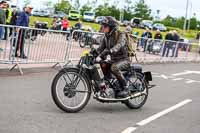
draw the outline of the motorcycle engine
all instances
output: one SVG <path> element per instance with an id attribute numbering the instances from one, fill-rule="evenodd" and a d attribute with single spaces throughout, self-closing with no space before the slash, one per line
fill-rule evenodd
<path id="1" fill-rule="evenodd" d="M 105 90 L 106 96 L 106 98 L 114 98 L 115 97 L 115 93 L 113 89 L 112 88 L 108 88 Z"/>

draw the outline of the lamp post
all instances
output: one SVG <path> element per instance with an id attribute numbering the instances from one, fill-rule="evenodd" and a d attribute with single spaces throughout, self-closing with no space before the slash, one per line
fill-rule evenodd
<path id="1" fill-rule="evenodd" d="M 188 12 L 188 8 L 189 0 L 187 0 L 186 7 L 185 20 L 183 28 L 184 33 L 185 33 L 187 24 L 187 20 Z"/>
<path id="2" fill-rule="evenodd" d="M 190 29 L 191 22 L 192 12 L 192 4 L 191 2 L 190 13 L 188 25 L 188 32 Z"/>

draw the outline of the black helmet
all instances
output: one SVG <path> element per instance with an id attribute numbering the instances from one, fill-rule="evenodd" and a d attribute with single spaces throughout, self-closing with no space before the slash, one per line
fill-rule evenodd
<path id="1" fill-rule="evenodd" d="M 115 28 L 119 25 L 117 21 L 114 17 L 110 16 L 105 16 L 101 22 L 102 25 L 106 25 L 110 27 L 111 28 Z"/>

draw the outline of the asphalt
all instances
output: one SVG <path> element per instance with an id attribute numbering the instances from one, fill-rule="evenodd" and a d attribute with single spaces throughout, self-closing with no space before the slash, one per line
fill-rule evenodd
<path id="1" fill-rule="evenodd" d="M 0 133 L 61 133 L 65 132 L 70 133 L 120 133 L 129 127 L 135 126 L 135 124 L 141 121 L 186 99 L 191 99 L 192 102 L 165 115 L 155 120 L 144 126 L 139 127 L 135 132 L 140 133 L 167 133 L 171 132 L 182 133 L 199 133 L 200 129 L 200 118 L 199 114 L 200 106 L 200 83 L 198 82 L 187 83 L 188 78 L 189 79 L 200 81 L 200 74 L 191 74 L 173 77 L 172 74 L 183 72 L 186 70 L 196 71 L 200 71 L 199 64 L 193 64 L 190 63 L 186 64 L 169 64 L 147 65 L 144 66 L 144 70 L 153 72 L 154 81 L 152 83 L 157 85 L 155 88 L 151 89 L 148 100 L 144 107 L 138 110 L 131 110 L 122 104 L 105 104 L 99 103 L 92 98 L 85 109 L 78 113 L 72 114 L 65 113 L 58 109 L 53 102 L 50 89 L 51 83 L 59 68 L 57 69 L 49 69 L 45 68 L 41 69 L 25 69 L 24 75 L 21 77 L 17 71 L 8 74 L 4 71 L 0 71 Z M 181 80 L 175 81 L 176 78 L 184 78 Z"/>

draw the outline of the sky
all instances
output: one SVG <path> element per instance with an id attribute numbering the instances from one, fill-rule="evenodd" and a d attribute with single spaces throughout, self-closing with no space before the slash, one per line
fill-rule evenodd
<path id="1" fill-rule="evenodd" d="M 153 14 L 155 14 L 157 9 L 161 10 L 160 14 L 161 18 L 163 18 L 167 16 L 168 14 L 174 17 L 178 17 L 185 16 L 185 13 L 187 0 L 145 0 L 146 2 L 153 11 Z M 190 11 L 191 3 L 192 5 L 192 16 L 195 12 L 197 18 L 200 19 L 200 0 L 189 0 L 189 7 L 188 12 Z M 40 8 L 43 2 L 46 1 L 50 1 L 48 0 L 31 0 L 32 3 L 36 8 Z M 19 1 L 19 3 L 21 3 L 25 0 L 12 0 L 15 1 Z M 52 0 L 53 3 L 55 3 L 59 1 L 60 0 Z M 123 4 L 123 0 L 119 0 L 121 4 L 119 5 Z M 88 0 L 80 0 L 81 2 L 85 1 L 86 2 Z M 188 17 L 190 14 L 190 13 L 188 13 Z M 135 1 L 139 1 L 137 0 L 132 0 Z M 21 5 L 23 4 L 19 4 Z"/>

